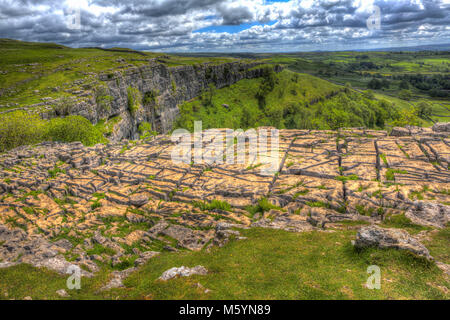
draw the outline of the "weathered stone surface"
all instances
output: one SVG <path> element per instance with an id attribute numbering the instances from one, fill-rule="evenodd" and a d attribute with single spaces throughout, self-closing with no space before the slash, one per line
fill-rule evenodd
<path id="1" fill-rule="evenodd" d="M 358 232 L 354 244 L 358 248 L 374 247 L 383 248 L 393 248 L 408 251 L 425 258 L 429 260 L 433 260 L 427 248 L 424 246 L 417 240 L 409 235 L 406 231 L 399 229 L 387 229 L 374 226 L 362 227 Z"/>
<path id="2" fill-rule="evenodd" d="M 59 290 L 57 290 L 56 293 L 61 297 L 69 297 L 69 294 L 65 291 L 67 290 L 61 289 Z"/>
<path id="3" fill-rule="evenodd" d="M 450 207 L 439 203 L 419 201 L 414 203 L 414 205 L 410 209 L 406 211 L 405 216 L 410 219 L 415 223 L 420 225 L 440 228 L 444 228 L 450 220 Z"/>
<path id="4" fill-rule="evenodd" d="M 273 220 L 267 219 L 262 219 L 256 222 L 251 225 L 253 227 L 258 227 L 276 229 L 280 229 L 288 231 L 297 232 L 311 231 L 315 229 L 312 225 L 305 220 L 293 219 L 286 217 L 278 217 Z"/>
<path id="5" fill-rule="evenodd" d="M 397 137 L 410 136 L 410 130 L 406 128 L 400 127 L 394 127 L 391 132 L 391 136 Z"/>
<path id="6" fill-rule="evenodd" d="M 206 275 L 208 272 L 208 270 L 202 266 L 197 266 L 193 268 L 190 268 L 183 266 L 179 268 L 175 267 L 164 272 L 159 278 L 159 280 L 166 281 L 174 278 L 178 276 L 183 277 L 188 277 L 194 275 Z"/>
<path id="7" fill-rule="evenodd" d="M 152 258 L 160 254 L 160 252 L 157 252 L 150 251 L 142 253 L 138 259 L 136 259 L 134 263 L 136 267 L 140 265 L 144 264 Z"/>
<path id="8" fill-rule="evenodd" d="M 433 131 L 438 132 L 450 132 L 450 122 L 446 123 L 437 123 L 432 127 Z"/>
<path id="9" fill-rule="evenodd" d="M 133 261 L 136 267 L 144 263 L 162 249 L 176 252 L 180 249 L 199 250 L 212 246 L 225 246 L 230 239 L 242 239 L 239 229 L 254 227 L 272 228 L 298 232 L 330 228 L 343 221 L 363 220 L 371 224 L 379 223 L 386 215 L 405 213 L 414 223 L 441 228 L 448 222 L 450 148 L 441 131 L 437 133 L 428 128 L 407 127 L 408 136 L 391 137 L 384 131 L 348 128 L 337 131 L 280 130 L 278 158 L 284 160 L 278 171 L 271 173 L 262 172 L 265 166 L 256 160 L 242 164 L 211 164 L 206 162 L 218 138 L 206 131 L 202 135 L 205 159 L 199 163 L 175 163 L 170 159 L 176 145 L 168 136 L 160 135 L 148 140 L 126 141 L 85 148 L 81 143 L 44 143 L 34 146 L 24 146 L 0 155 L 0 268 L 22 263 L 49 267 L 61 273 L 70 264 L 87 267 L 93 274 L 98 268 L 98 263 L 116 266 Z M 250 159 L 247 144 L 246 158 Z"/>
<path id="10" fill-rule="evenodd" d="M 119 288 L 124 287 L 123 283 L 122 281 L 126 278 L 132 273 L 138 269 L 135 268 L 131 268 L 121 271 L 114 271 L 111 276 L 112 276 L 112 279 L 104 286 L 100 289 L 103 291 L 109 290 L 115 288 Z"/>
<path id="11" fill-rule="evenodd" d="M 136 194 L 138 195 L 134 195 L 130 196 L 130 200 L 129 203 L 137 207 L 140 207 L 148 203 L 149 199 L 149 198 L 147 195 L 143 194 Z"/>

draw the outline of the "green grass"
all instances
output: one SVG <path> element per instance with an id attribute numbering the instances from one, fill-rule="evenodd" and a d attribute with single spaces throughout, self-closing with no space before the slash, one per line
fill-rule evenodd
<path id="1" fill-rule="evenodd" d="M 395 174 L 405 174 L 409 173 L 405 170 L 396 169 L 388 168 L 385 174 L 385 177 L 387 181 L 395 181 Z"/>
<path id="2" fill-rule="evenodd" d="M 352 175 L 346 176 L 339 176 L 335 178 L 336 180 L 344 182 L 349 181 L 355 181 L 360 179 L 357 175 L 353 174 Z"/>
<path id="3" fill-rule="evenodd" d="M 448 299 L 449 295 L 444 293 L 438 286 L 450 286 L 440 270 L 432 264 L 405 252 L 390 250 L 369 249 L 361 251 L 355 250 L 349 242 L 355 237 L 355 231 L 291 233 L 279 230 L 252 229 L 241 231 L 249 240 L 233 241 L 222 248 L 214 248 L 210 251 L 173 253 L 165 252 L 154 258 L 124 281 L 126 288 L 102 292 L 98 290 L 108 279 L 108 272 L 103 270 L 92 279 L 82 279 L 82 290 L 68 291 L 72 299 L 249 299 L 290 299 L 294 300 L 319 299 Z M 20 299 L 29 295 L 34 299 L 61 299 L 54 292 L 65 287 L 66 278 L 44 270 L 40 270 L 24 265 L 0 270 L 0 297 L 5 299 L 4 292 L 8 292 L 8 298 Z M 203 264 L 209 271 L 209 275 L 175 279 L 165 282 L 156 279 L 165 271 L 173 267 L 186 266 L 191 267 Z M 378 265 L 381 270 L 381 290 L 368 290 L 364 285 L 368 279 L 367 268 L 372 265 Z M 211 290 L 208 294 L 196 287 L 197 282 Z M 445 244 L 437 241 L 436 246 L 443 250 Z"/>
<path id="4" fill-rule="evenodd" d="M 194 201 L 193 203 L 194 207 L 200 208 L 201 210 L 206 211 L 211 211 L 217 209 L 224 211 L 231 211 L 231 205 L 225 201 L 213 200 L 210 203 L 201 201 Z"/>
<path id="5" fill-rule="evenodd" d="M 436 260 L 440 261 L 447 264 L 450 264 L 450 253 L 448 249 L 450 245 L 450 227 L 448 226 L 445 228 L 440 230 L 435 234 L 431 235 L 431 240 L 425 241 L 423 242 L 425 246 L 429 249 L 431 255 L 436 258 Z"/>
<path id="6" fill-rule="evenodd" d="M 97 243 L 93 245 L 93 248 L 87 251 L 87 255 L 100 255 L 104 254 L 112 256 L 113 255 L 116 253 L 115 251 L 109 248 L 103 246 Z"/>
<path id="7" fill-rule="evenodd" d="M 281 208 L 270 203 L 268 199 L 267 198 L 263 198 L 257 201 L 259 202 L 256 205 L 252 206 L 248 206 L 246 209 L 252 216 L 256 214 L 257 213 L 262 213 L 267 212 L 273 209 L 277 210 L 281 210 Z"/>
<path id="8" fill-rule="evenodd" d="M 51 179 L 55 178 L 60 174 L 66 174 L 66 171 L 56 166 L 52 169 L 49 169 L 48 172 L 49 176 Z"/>
<path id="9" fill-rule="evenodd" d="M 412 221 L 403 214 L 399 214 L 401 215 L 393 215 L 389 216 L 384 220 L 382 225 L 383 227 L 404 229 L 408 231 L 410 233 L 415 234 L 421 231 L 428 230 L 429 230 L 429 228 L 419 225 L 412 223 Z"/>
<path id="10" fill-rule="evenodd" d="M 330 208 L 330 205 L 327 203 L 321 201 L 317 201 L 311 202 L 313 201 L 309 201 L 305 203 L 307 205 L 311 207 L 322 208 Z"/>

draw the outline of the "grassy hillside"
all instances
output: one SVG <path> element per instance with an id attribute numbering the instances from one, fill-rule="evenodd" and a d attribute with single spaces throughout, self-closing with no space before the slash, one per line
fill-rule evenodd
<path id="1" fill-rule="evenodd" d="M 296 72 L 303 72 L 343 85 L 348 83 L 356 89 L 363 90 L 370 89 L 379 94 L 384 94 L 396 98 L 400 98 L 406 101 L 417 102 L 425 101 L 432 105 L 450 101 L 450 52 L 420 51 L 422 52 L 332 52 L 310 53 L 298 53 L 279 55 L 265 56 L 267 63 L 279 63 Z M 442 109 L 430 117 L 435 121 L 447 121 L 450 117 L 450 110 Z"/>
<path id="2" fill-rule="evenodd" d="M 401 117 L 391 103 L 376 100 L 373 96 L 361 94 L 349 88 L 336 85 L 322 79 L 305 74 L 300 74 L 287 70 L 277 74 L 268 73 L 260 79 L 244 80 L 232 86 L 218 90 L 212 87 L 200 97 L 184 104 L 180 107 L 181 115 L 176 127 L 193 130 L 193 120 L 202 120 L 204 128 L 224 127 L 231 128 L 248 128 L 262 126 L 274 126 L 279 128 L 316 129 L 336 129 L 340 127 L 356 127 L 383 128 L 386 122 Z"/>
<path id="3" fill-rule="evenodd" d="M 0 39 L 0 111 L 10 108 L 39 103 L 42 98 L 50 97 L 55 98 L 70 94 L 65 89 L 75 89 L 68 86 L 76 80 L 100 73 L 106 73 L 115 70 L 148 64 L 149 59 L 156 58 L 160 62 L 169 66 L 188 65 L 207 62 L 215 64 L 237 60 L 232 58 L 188 58 L 158 53 L 142 52 L 118 48 L 107 49 L 97 48 L 87 48 L 75 49 L 55 44 L 41 43 L 32 43 L 6 39 Z"/>

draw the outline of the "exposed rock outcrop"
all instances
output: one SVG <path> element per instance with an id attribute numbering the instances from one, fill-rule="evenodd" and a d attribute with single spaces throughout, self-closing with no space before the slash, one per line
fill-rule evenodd
<path id="1" fill-rule="evenodd" d="M 0 225 L 0 268 L 22 263 L 45 266 L 61 272 L 70 262 L 94 273 L 103 263 L 118 269 L 138 267 L 161 251 L 196 250 L 225 245 L 232 239 L 242 239 L 239 229 L 255 227 L 280 229 L 295 232 L 326 229 L 342 222 L 362 220 L 371 224 L 380 223 L 385 216 L 404 214 L 415 223 L 439 228 L 448 223 L 450 142 L 447 138 L 434 138 L 427 134 L 392 138 L 384 131 L 360 129 L 334 131 L 280 130 L 278 154 L 260 154 L 281 159 L 274 172 L 264 172 L 265 164 L 256 162 L 239 164 L 197 162 L 176 163 L 170 158 L 177 145 L 166 134 L 143 140 L 85 147 L 80 143 L 44 143 L 34 146 L 24 146 L 0 155 Z M 205 131 L 202 136 L 205 153 L 224 135 L 215 137 Z M 250 146 L 247 141 L 245 159 L 249 159 Z"/>
<path id="2" fill-rule="evenodd" d="M 448 123 L 437 123 L 432 127 L 433 131 L 438 132 L 450 132 L 450 122 Z"/>

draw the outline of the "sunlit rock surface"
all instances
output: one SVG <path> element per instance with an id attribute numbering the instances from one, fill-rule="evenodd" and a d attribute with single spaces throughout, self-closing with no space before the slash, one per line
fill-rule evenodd
<path id="1" fill-rule="evenodd" d="M 264 173 L 265 164 L 258 158 L 251 163 L 239 164 L 173 163 L 171 156 L 177 145 L 169 136 L 157 136 L 151 139 L 85 147 L 79 143 L 62 144 L 52 143 L 21 147 L 0 156 L 0 267 L 18 263 L 28 263 L 38 266 L 46 266 L 62 273 L 67 264 L 82 265 L 87 275 L 97 271 L 99 262 L 114 266 L 125 264 L 135 267 L 147 261 L 162 251 L 199 250 L 213 246 L 223 246 L 230 238 L 241 239 L 237 228 L 261 227 L 300 232 L 325 229 L 339 221 L 363 220 L 376 225 L 388 214 L 408 214 L 416 224 L 441 227 L 448 222 L 450 179 L 450 133 L 429 129 L 407 128 L 408 135 L 397 136 L 401 130 L 394 129 L 395 136 L 389 136 L 386 132 L 361 129 L 345 129 L 334 131 L 280 130 L 278 151 L 272 152 L 276 145 L 268 145 L 266 156 L 279 158 L 279 167 L 271 174 Z M 211 148 L 218 138 L 206 132 L 203 137 L 204 160 L 211 156 Z M 234 153 L 236 144 L 226 145 Z"/>

